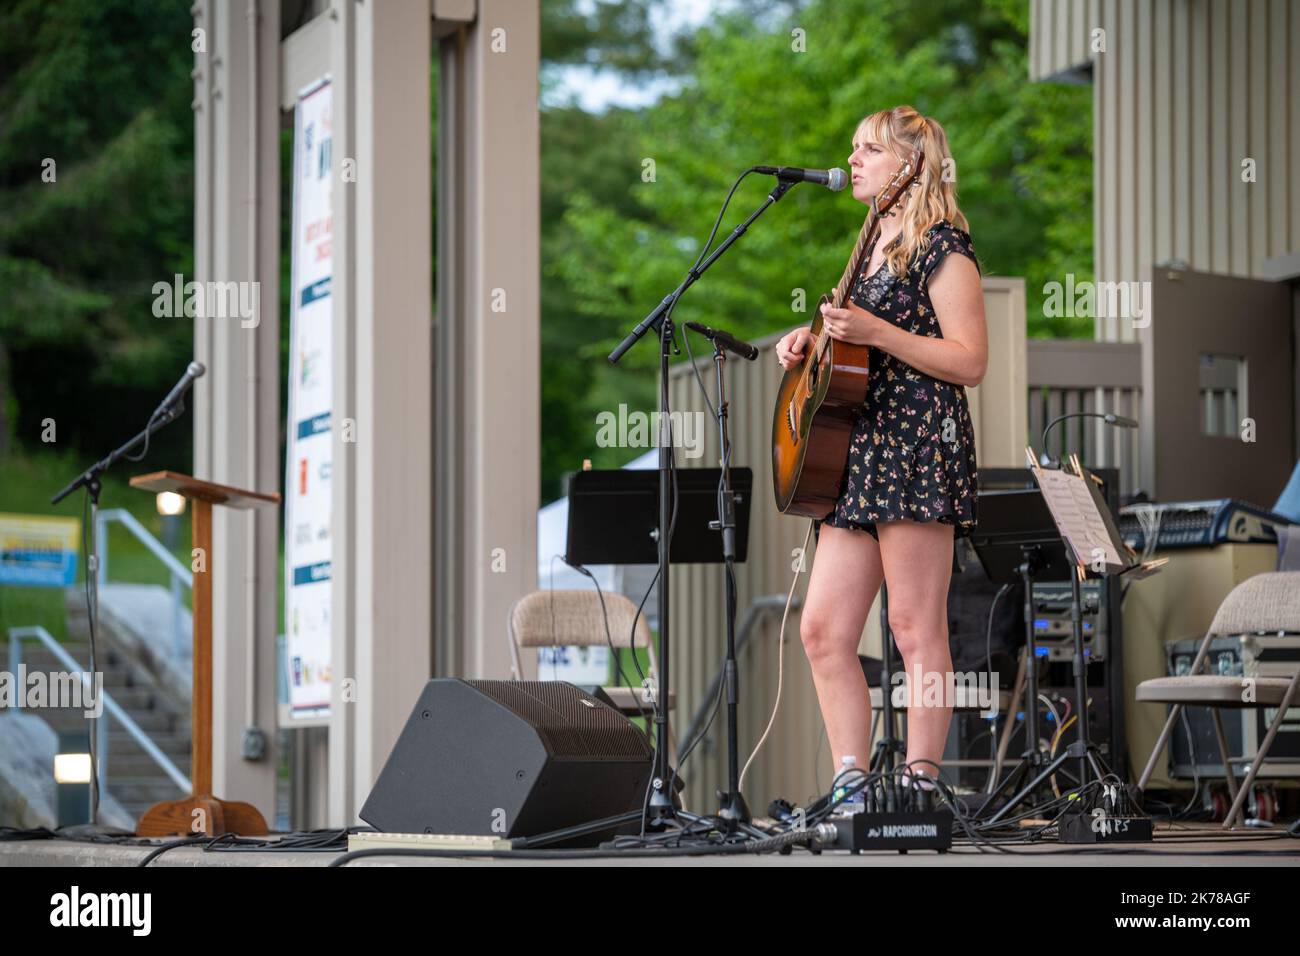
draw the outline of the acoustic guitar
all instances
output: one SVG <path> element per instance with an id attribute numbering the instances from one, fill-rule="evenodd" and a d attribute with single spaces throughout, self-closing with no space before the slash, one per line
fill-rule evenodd
<path id="1" fill-rule="evenodd" d="M 880 231 L 880 220 L 918 179 L 923 153 L 915 148 L 872 202 L 842 278 L 830 296 L 821 296 L 810 329 L 813 339 L 799 365 L 786 370 L 779 389 L 772 425 L 773 487 L 779 512 L 822 519 L 832 510 L 838 499 L 856 413 L 866 398 L 869 375 L 870 347 L 833 340 L 823 327 L 821 306 L 826 303 L 841 309 L 869 258 Z"/>

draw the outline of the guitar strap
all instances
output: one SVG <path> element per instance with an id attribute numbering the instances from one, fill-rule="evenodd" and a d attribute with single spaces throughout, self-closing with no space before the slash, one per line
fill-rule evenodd
<path id="1" fill-rule="evenodd" d="M 871 277 L 863 276 L 871 260 L 875 245 L 879 240 L 878 233 L 867 254 L 863 258 L 863 264 L 850 289 L 850 295 L 853 288 L 860 282 L 864 282 L 868 309 L 873 312 L 888 299 L 899 277 L 894 274 L 891 270 L 885 269 L 880 280 L 873 282 Z"/>

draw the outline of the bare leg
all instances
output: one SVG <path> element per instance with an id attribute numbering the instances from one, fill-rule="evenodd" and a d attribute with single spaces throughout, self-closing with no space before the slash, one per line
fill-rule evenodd
<path id="1" fill-rule="evenodd" d="M 877 524 L 888 597 L 888 621 L 908 674 L 909 706 L 907 713 L 907 762 L 922 761 L 913 766 L 913 773 L 937 777 L 953 711 L 946 697 L 952 672 L 947 623 L 947 601 L 953 556 L 954 527 L 945 523 L 902 520 Z M 926 681 L 942 681 L 938 706 L 918 706 L 915 696 L 926 689 Z"/>
<path id="2" fill-rule="evenodd" d="M 879 543 L 867 532 L 822 525 L 801 620 L 801 637 L 811 668 L 837 773 L 843 756 L 854 755 L 858 768 L 868 768 L 871 712 L 869 690 L 856 653 L 867 617 L 883 578 Z"/>

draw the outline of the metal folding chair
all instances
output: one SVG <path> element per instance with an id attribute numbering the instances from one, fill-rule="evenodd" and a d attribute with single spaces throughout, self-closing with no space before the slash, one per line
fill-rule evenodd
<path id="1" fill-rule="evenodd" d="M 1213 637 L 1263 633 L 1300 632 L 1300 571 L 1278 571 L 1255 575 L 1236 586 L 1222 602 L 1198 650 L 1188 675 L 1143 680 L 1136 689 L 1136 700 L 1173 706 L 1137 785 L 1144 790 L 1179 718 L 1185 705 L 1210 707 L 1228 787 L 1233 802 L 1222 826 L 1231 830 L 1235 818 L 1244 823 L 1243 805 L 1300 685 L 1300 667 L 1291 678 L 1211 675 L 1201 673 Z M 1231 764 L 1245 762 L 1248 757 L 1231 758 L 1220 712 L 1223 708 L 1252 709 L 1277 707 L 1277 712 L 1253 759 L 1244 783 L 1239 786 Z"/>

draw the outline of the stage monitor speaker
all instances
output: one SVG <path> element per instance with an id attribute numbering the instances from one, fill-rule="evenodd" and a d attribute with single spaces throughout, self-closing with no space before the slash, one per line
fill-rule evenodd
<path id="1" fill-rule="evenodd" d="M 652 767 L 653 750 L 643 732 L 618 712 L 566 682 L 433 679 L 427 683 L 361 811 L 359 817 L 382 832 L 484 835 L 508 838 L 531 836 L 641 808 Z M 636 824 L 567 844 L 592 845 L 619 832 L 640 832 Z"/>

